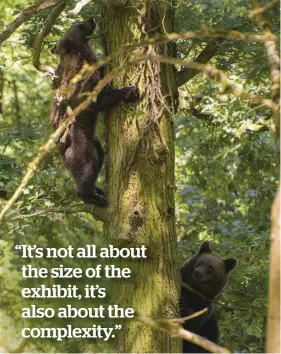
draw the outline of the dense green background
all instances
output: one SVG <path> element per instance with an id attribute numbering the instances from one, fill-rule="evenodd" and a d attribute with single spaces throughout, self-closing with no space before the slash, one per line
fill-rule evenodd
<path id="1" fill-rule="evenodd" d="M 270 221 L 270 208 L 277 185 L 277 151 L 271 114 L 264 106 L 246 102 L 237 97 L 218 94 L 218 83 L 201 74 L 180 88 L 180 109 L 174 118 L 176 129 L 176 212 L 179 258 L 181 262 L 197 250 L 201 241 L 206 239 L 213 240 L 215 251 L 224 256 L 236 256 L 240 262 L 218 304 L 222 344 L 234 352 L 263 352 L 267 306 L 268 256 Z M 45 161 L 7 217 L 7 223 L 1 230 L 0 244 L 2 273 L 1 307 L 2 311 L 2 333 L 0 346 L 13 348 L 20 344 L 20 329 L 23 324 L 19 316 L 23 305 L 20 295 L 20 289 L 23 284 L 20 271 L 22 261 L 14 251 L 14 244 L 36 244 L 42 247 L 80 246 L 83 237 L 83 244 L 100 242 L 102 235 L 102 224 L 97 222 L 88 214 L 74 214 L 68 215 L 55 213 L 36 217 L 19 217 L 52 207 L 65 207 L 80 202 L 75 196 L 74 182 L 65 170 L 59 154 L 55 150 Z M 17 186 L 29 162 L 52 131 L 49 121 L 52 94 L 50 78 L 44 78 L 33 68 L 31 60 L 31 49 L 37 33 L 49 11 L 43 11 L 24 24 L 3 46 L 0 55 L 0 73 L 4 83 L 0 121 L 0 184 L 1 196 L 10 196 Z M 265 51 L 262 44 L 231 41 L 219 41 L 218 54 L 211 60 L 211 64 L 225 71 L 233 83 L 247 91 L 266 96 L 270 91 L 269 73 Z M 250 9 L 247 1 L 229 0 L 212 1 L 206 0 L 180 0 L 176 9 L 177 32 L 199 28 L 204 25 L 212 27 L 236 29 L 241 31 L 258 33 L 256 25 L 247 15 Z M 107 351 L 102 342 L 73 341 L 53 342 L 45 340 L 27 342 L 26 351 L 54 352 Z M 56 23 L 51 34 L 46 38 L 41 58 L 42 63 L 55 67 L 58 61 L 48 50 L 73 20 L 68 14 L 76 2 L 72 2 Z M 194 59 L 207 43 L 201 40 L 180 41 L 177 46 L 179 58 Z M 5 24 L 12 20 L 27 3 L 23 0 L 8 0 L 0 8 L 0 18 Z M 98 15 L 100 2 L 86 6 L 76 19 L 86 18 L 91 14 Z M 279 27 L 278 5 L 270 10 L 270 19 L 276 34 Z M 46 260 L 37 260 L 34 265 L 46 266 Z M 32 325 L 40 325 L 41 320 L 33 320 Z M 83 261 L 83 268 L 94 264 Z M 80 266 L 74 261 L 69 261 L 70 266 Z M 95 44 L 100 52 L 100 44 L 98 39 Z M 103 124 L 100 128 L 102 136 Z"/>

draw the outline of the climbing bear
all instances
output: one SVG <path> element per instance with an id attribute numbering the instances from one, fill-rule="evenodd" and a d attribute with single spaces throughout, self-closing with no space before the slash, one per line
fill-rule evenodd
<path id="1" fill-rule="evenodd" d="M 92 102 L 86 109 L 76 116 L 74 123 L 70 125 L 69 130 L 61 136 L 59 146 L 66 168 L 70 171 L 74 178 L 77 186 L 77 194 L 85 203 L 106 206 L 106 202 L 103 191 L 96 186 L 96 181 L 103 164 L 104 158 L 104 150 L 96 134 L 96 126 L 98 113 L 102 111 L 108 110 L 117 105 L 122 101 L 127 102 L 136 102 L 139 98 L 139 91 L 137 87 L 133 86 L 120 89 L 113 89 L 108 87 L 101 92 L 98 96 L 96 102 Z M 76 84 L 69 87 L 70 82 L 80 71 L 84 63 L 93 64 L 97 62 L 96 54 L 89 43 L 89 38 L 94 32 L 96 25 L 94 20 L 91 17 L 89 20 L 79 23 L 75 23 L 56 44 L 51 52 L 60 56 L 60 62 L 56 71 L 56 78 L 53 84 L 53 88 L 59 90 L 54 99 L 51 121 L 55 130 L 60 124 L 69 114 L 68 106 L 73 110 L 86 98 L 81 94 L 92 91 L 98 82 L 102 77 L 102 70 L 98 70 L 85 82 Z"/>
<path id="2" fill-rule="evenodd" d="M 225 260 L 221 257 L 212 253 L 209 241 L 204 241 L 200 248 L 199 253 L 189 259 L 180 269 L 182 285 L 181 283 L 180 309 L 181 317 L 189 316 L 207 307 L 208 311 L 201 315 L 185 322 L 183 328 L 204 337 L 215 343 L 218 343 L 219 334 L 215 306 L 213 302 L 223 290 L 227 283 L 229 272 L 235 268 L 237 264 L 236 258 L 229 258 Z M 183 353 L 205 353 L 206 350 L 188 341 L 183 341 Z"/>

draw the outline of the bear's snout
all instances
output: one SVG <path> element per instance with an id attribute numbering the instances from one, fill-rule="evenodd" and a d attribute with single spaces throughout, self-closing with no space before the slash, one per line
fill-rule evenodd
<path id="1" fill-rule="evenodd" d="M 201 270 L 195 269 L 193 273 L 193 278 L 196 280 L 201 280 L 202 278 L 202 273 L 199 271 Z"/>

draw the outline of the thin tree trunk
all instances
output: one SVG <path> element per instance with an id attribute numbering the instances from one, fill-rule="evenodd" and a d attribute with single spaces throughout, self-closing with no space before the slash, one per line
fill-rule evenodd
<path id="1" fill-rule="evenodd" d="M 178 314 L 178 297 L 179 283 L 176 247 L 174 199 L 174 130 L 171 113 L 174 109 L 175 82 L 173 67 L 145 61 L 120 77 L 114 82 L 117 87 L 136 85 L 140 88 L 142 99 L 138 106 L 138 113 L 133 111 L 137 108 L 126 105 L 113 110 L 107 117 L 108 134 L 107 173 L 109 206 L 105 228 L 105 233 L 110 244 L 119 247 L 139 247 L 144 244 L 147 246 L 147 259 L 135 260 L 117 260 L 119 266 L 132 268 L 132 279 L 112 280 L 114 303 L 122 307 L 133 307 L 137 314 L 157 318 L 175 318 Z M 125 44 L 159 33 L 172 32 L 172 8 L 167 2 L 146 0 L 141 2 L 137 9 L 133 7 L 125 7 L 117 1 L 104 8 L 103 18 L 106 25 L 106 52 L 113 53 Z M 117 332 L 117 337 L 113 340 L 114 349 L 118 352 L 181 352 L 181 345 L 179 339 L 172 339 L 166 334 L 152 329 L 132 320 L 127 320 L 122 322 L 122 330 Z M 160 48 L 150 46 L 144 51 L 172 55 L 172 47 L 164 46 Z M 127 58 L 127 54 L 115 60 L 112 65 L 118 65 Z"/>
<path id="2" fill-rule="evenodd" d="M 3 100 L 4 84 L 4 74 L 1 70 L 0 73 L 0 114 L 3 115 Z"/>
<path id="3" fill-rule="evenodd" d="M 267 324 L 267 336 L 266 353 L 280 353 L 280 285 L 280 188 L 279 186 L 272 208 L 272 221 L 271 236 L 270 259 L 270 267 L 269 290 L 269 304 Z"/>
<path id="4" fill-rule="evenodd" d="M 15 80 L 12 81 L 12 82 L 14 94 L 14 103 L 15 113 L 17 125 L 18 129 L 20 126 L 20 105 L 18 95 L 18 90 L 17 85 Z"/>

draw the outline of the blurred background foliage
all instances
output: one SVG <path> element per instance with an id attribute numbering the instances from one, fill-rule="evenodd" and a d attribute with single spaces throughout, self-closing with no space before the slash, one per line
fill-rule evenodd
<path id="1" fill-rule="evenodd" d="M 235 352 L 264 352 L 265 327 L 267 308 L 268 261 L 270 224 L 270 208 L 277 185 L 278 171 L 278 153 L 275 140 L 274 123 L 270 112 L 263 106 L 244 101 L 234 96 L 218 94 L 218 83 L 200 73 L 180 89 L 180 107 L 174 119 L 176 130 L 176 216 L 179 258 L 181 263 L 198 250 L 201 241 L 207 239 L 213 241 L 213 250 L 224 256 L 234 256 L 238 258 L 239 264 L 218 303 L 222 345 Z M 21 343 L 20 330 L 23 324 L 20 314 L 23 303 L 19 290 L 28 283 L 20 278 L 22 261 L 13 247 L 18 244 L 27 244 L 52 247 L 79 246 L 83 236 L 83 244 L 99 243 L 102 238 L 102 225 L 87 214 L 52 213 L 37 217 L 30 215 L 46 208 L 65 207 L 79 202 L 75 195 L 75 186 L 64 166 L 55 148 L 43 164 L 7 217 L 7 223 L 1 230 L 0 250 L 1 254 L 1 322 L 2 331 L 0 348 L 17 348 Z M 3 204 L 16 188 L 29 162 L 52 131 L 49 121 L 52 94 L 50 78 L 43 77 L 32 66 L 31 53 L 35 38 L 49 12 L 47 9 L 36 15 L 12 35 L 3 45 L 0 54 L 0 203 Z M 266 96 L 270 93 L 269 71 L 263 44 L 219 40 L 215 42 L 217 50 L 210 63 L 226 72 L 232 82 L 246 91 Z M 251 8 L 247 0 L 179 0 L 176 9 L 176 31 L 181 32 L 206 26 L 258 33 L 257 25 L 247 16 Z M 105 352 L 107 348 L 102 342 L 70 341 L 56 342 L 36 339 L 25 343 L 24 352 Z M 45 39 L 41 59 L 44 64 L 56 67 L 58 59 L 50 54 L 50 48 L 73 21 L 69 12 L 77 2 L 72 1 L 56 23 L 50 35 Z M 177 45 L 178 57 L 193 61 L 211 41 L 197 39 L 188 41 L 180 41 Z M 8 0 L 0 5 L 1 25 L 8 24 L 28 3 L 23 0 Z M 75 21 L 94 15 L 98 17 L 101 1 L 89 4 L 75 17 Z M 269 17 L 275 33 L 278 34 L 279 22 L 278 4 L 269 11 Z M 70 266 L 84 267 L 93 266 L 92 260 L 83 261 L 82 265 L 75 260 L 67 260 Z M 42 260 L 31 261 L 35 265 L 51 267 L 58 261 Z M 41 320 L 32 319 L 32 326 L 40 326 Z M 102 52 L 99 38 L 95 43 L 97 51 Z M 58 325 L 52 319 L 52 326 Z"/>

